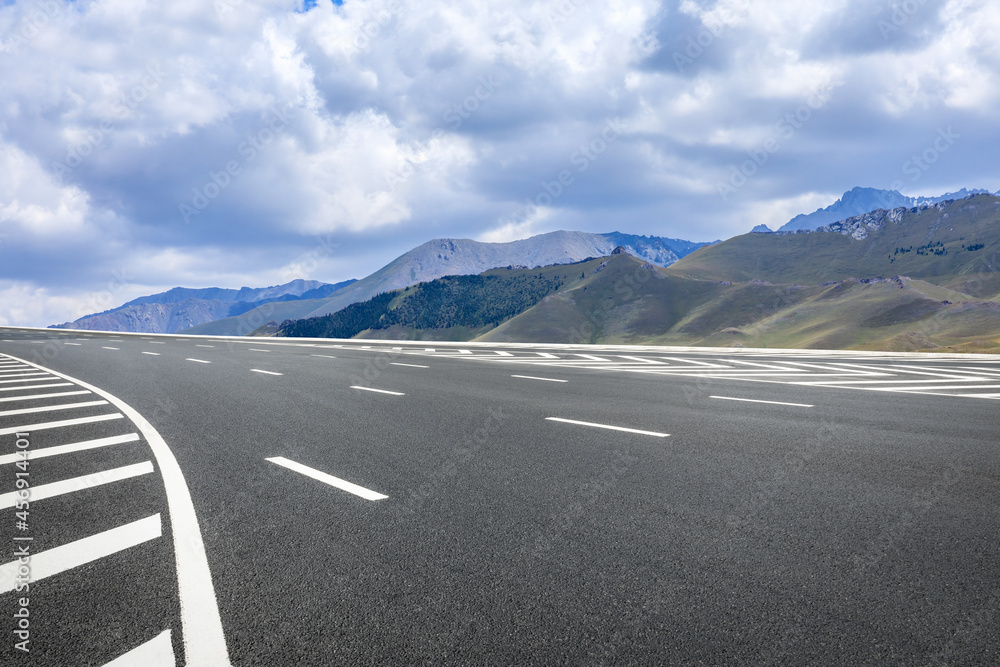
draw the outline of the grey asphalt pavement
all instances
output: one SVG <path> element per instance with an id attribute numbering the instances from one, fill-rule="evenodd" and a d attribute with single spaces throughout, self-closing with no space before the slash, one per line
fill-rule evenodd
<path id="1" fill-rule="evenodd" d="M 0 329 L 0 354 L 28 361 L 107 391 L 135 408 L 162 437 L 180 466 L 197 516 L 230 659 L 236 665 L 465 664 L 469 665 L 788 664 L 967 665 L 1000 663 L 1000 402 L 1000 360 L 843 354 L 391 343 L 372 341 L 239 340 L 7 329 Z M 184 664 L 185 637 L 173 553 L 190 535 L 174 535 L 158 461 L 154 472 L 32 504 L 33 535 L 52 548 L 160 513 L 165 535 L 32 584 L 30 655 L 13 649 L 18 594 L 2 593 L 3 665 L 105 664 L 167 631 L 177 664 Z M 33 461 L 33 487 L 150 460 L 143 440 Z M 2 411 L 96 399 L 76 396 L 0 402 L 0 429 L 113 412 L 108 406 L 15 415 Z M 40 430 L 32 434 L 32 450 L 74 442 L 133 432 L 127 419 Z M 372 501 L 270 460 L 279 457 L 388 497 Z M 0 512 L 0 541 L 14 545 L 15 508 Z M 15 467 L 1 465 L 0 494 L 14 491 Z M 75 389 L 0 391 L 0 399 Z M 15 435 L 2 435 L 0 455 L 15 453 Z M 0 380 L 20 377 L 0 366 Z"/>

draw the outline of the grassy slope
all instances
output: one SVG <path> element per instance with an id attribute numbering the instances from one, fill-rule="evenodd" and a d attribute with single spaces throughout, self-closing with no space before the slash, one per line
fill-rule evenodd
<path id="1" fill-rule="evenodd" d="M 854 278 L 837 284 L 804 287 L 747 282 L 734 284 L 673 276 L 670 269 L 643 269 L 640 261 L 622 256 L 611 258 L 608 267 L 567 291 L 548 296 L 544 301 L 481 336 L 479 340 L 549 342 L 622 343 L 846 349 L 1000 351 L 1000 304 L 977 299 L 925 281 L 904 279 L 864 283 Z"/>
<path id="2" fill-rule="evenodd" d="M 668 270 L 677 275 L 707 279 L 740 282 L 759 279 L 777 283 L 811 285 L 857 277 L 904 275 L 949 287 L 977 298 L 1000 296 L 1000 197 L 979 196 L 971 199 L 955 201 L 940 210 L 933 208 L 916 212 L 908 211 L 900 223 L 894 223 L 860 241 L 840 234 L 818 233 L 783 236 L 747 234 L 699 250 L 671 266 Z M 895 254 L 897 248 L 917 247 L 934 242 L 941 242 L 948 251 L 946 256 L 919 255 L 914 252 Z M 972 253 L 961 247 L 983 243 L 985 247 Z"/>

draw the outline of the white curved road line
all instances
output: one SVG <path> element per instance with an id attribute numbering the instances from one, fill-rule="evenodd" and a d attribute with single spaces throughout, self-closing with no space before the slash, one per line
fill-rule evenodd
<path id="1" fill-rule="evenodd" d="M 144 417 L 124 401 L 101 389 L 79 380 L 10 355 L 5 355 L 74 383 L 106 399 L 136 425 L 154 453 L 166 490 L 175 553 L 186 665 L 193 667 L 228 667 L 230 663 L 214 588 L 194 507 L 182 472 L 174 456 L 161 436 Z"/>

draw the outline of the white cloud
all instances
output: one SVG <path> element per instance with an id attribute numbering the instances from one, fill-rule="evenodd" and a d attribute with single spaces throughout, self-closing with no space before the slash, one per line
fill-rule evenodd
<path id="1" fill-rule="evenodd" d="M 423 4 L 389 0 L 322 2 L 305 14 L 296 0 L 225 0 L 143 3 L 126 0 L 44 0 L 0 5 L 0 176 L 0 258 L 35 272 L 9 291 L 1 308 L 22 318 L 70 319 L 69 304 L 85 290 L 102 291 L 112 266 L 134 269 L 136 286 L 260 283 L 288 273 L 315 244 L 314 235 L 336 235 L 391 255 L 442 233 L 506 241 L 571 223 L 589 232 L 627 223 L 629 232 L 708 239 L 743 230 L 747 221 L 779 225 L 794 215 L 826 205 L 854 184 L 886 187 L 899 177 L 900 165 L 939 127 L 952 127 L 964 138 L 918 183 L 925 192 L 957 183 L 997 188 L 1000 172 L 984 154 L 997 146 L 994 110 L 1000 100 L 1000 6 L 980 0 L 923 3 L 884 36 L 878 26 L 899 5 L 872 0 L 803 3 L 798 0 L 612 0 L 598 4 L 575 0 L 446 0 Z M 577 147 L 599 136 L 609 118 L 619 118 L 628 129 L 551 204 L 527 215 L 513 215 L 570 164 Z M 814 113 L 727 203 L 718 198 L 717 181 L 775 134 L 776 123 L 808 102 Z M 177 211 L 234 159 L 241 170 L 188 225 Z M 250 161 L 238 149 L 284 107 L 294 115 Z M 329 255 L 317 267 L 329 280 L 358 276 L 359 265 Z M 671 55 L 702 39 L 689 65 L 680 72 Z"/>

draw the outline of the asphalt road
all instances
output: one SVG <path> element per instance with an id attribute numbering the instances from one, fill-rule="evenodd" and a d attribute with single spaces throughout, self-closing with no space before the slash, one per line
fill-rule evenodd
<path id="1" fill-rule="evenodd" d="M 0 542 L 31 533 L 33 555 L 98 535 L 159 516 L 163 533 L 31 583 L 29 655 L 15 649 L 19 593 L 0 594 L 3 665 L 104 665 L 123 655 L 135 664 L 158 665 L 135 650 L 181 665 L 207 641 L 185 623 L 185 610 L 217 607 L 227 656 L 236 665 L 466 664 L 470 665 L 769 664 L 971 665 L 1000 663 L 1000 360 L 838 354 L 390 343 L 240 340 L 0 329 L 0 371 L 0 398 L 82 391 L 73 381 L 57 388 L 20 389 L 60 378 L 27 375 L 22 359 L 107 391 L 139 412 L 162 438 L 178 464 L 200 526 L 200 536 L 177 524 L 163 462 L 150 453 L 150 438 L 31 460 L 31 487 L 89 477 L 71 493 L 32 502 L 30 530 L 16 529 L 15 507 L 0 511 Z M 13 414 L 8 411 L 101 400 L 93 393 L 0 402 L 0 427 L 30 431 L 30 451 L 138 432 L 132 419 L 125 418 L 39 429 L 41 423 L 115 413 L 115 404 Z M 193 605 L 180 599 L 176 553 L 203 547 L 213 591 Z M 386 497 L 371 500 L 295 470 L 295 463 Z M 0 464 L 0 494 L 15 491 L 16 466 Z M 152 471 L 109 482 L 105 471 L 143 465 Z M 0 435 L 0 456 L 17 453 L 16 434 Z"/>

